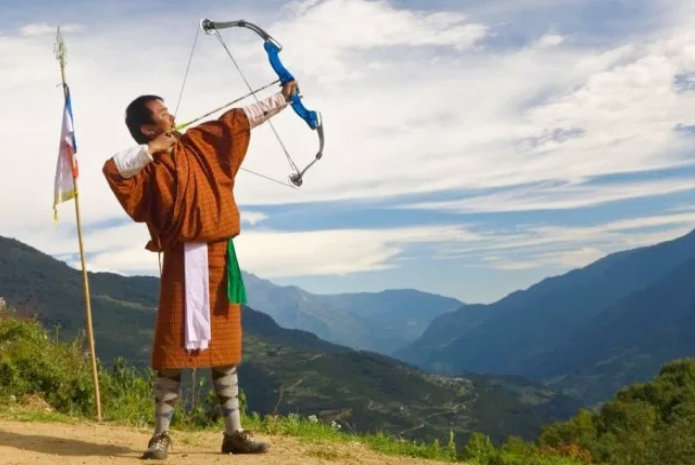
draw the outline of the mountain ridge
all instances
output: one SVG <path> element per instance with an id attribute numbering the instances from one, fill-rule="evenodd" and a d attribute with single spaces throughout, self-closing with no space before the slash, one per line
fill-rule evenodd
<path id="1" fill-rule="evenodd" d="M 461 442 L 473 431 L 483 431 L 499 441 L 511 434 L 532 438 L 543 424 L 553 420 L 569 417 L 579 406 L 579 401 L 528 381 L 477 375 L 449 377 L 424 373 L 413 366 L 372 352 L 357 351 L 325 341 L 306 331 L 282 328 L 269 316 L 245 306 L 241 312 L 244 331 L 244 362 L 240 366 L 240 386 L 248 394 L 248 408 L 261 414 L 280 413 L 314 414 L 326 420 L 334 420 L 355 431 L 371 431 L 384 430 L 411 439 L 444 440 L 452 429 Z M 32 301 L 30 310 L 43 322 L 60 325 L 60 337 L 69 338 L 82 332 L 84 321 L 80 272 L 18 242 L 9 241 L 0 237 L 0 293 L 12 307 Z M 123 357 L 140 367 L 148 365 L 158 294 L 158 281 L 151 277 L 124 277 L 111 273 L 91 274 L 96 349 L 102 363 L 109 365 L 116 357 Z M 424 425 L 421 418 L 429 418 Z"/>
<path id="2" fill-rule="evenodd" d="M 319 335 L 322 339 L 361 350 L 369 350 L 389 355 L 417 339 L 435 317 L 466 305 L 456 299 L 412 289 L 390 289 L 378 292 L 343 293 L 335 294 L 314 294 L 295 286 L 280 286 L 270 281 L 245 272 L 244 277 L 251 307 L 269 314 L 283 327 L 304 329 Z"/>
<path id="3" fill-rule="evenodd" d="M 556 383 L 558 377 L 570 373 L 547 372 L 550 362 L 543 361 L 560 349 L 581 328 L 600 322 L 606 310 L 632 294 L 650 288 L 678 267 L 695 258 L 695 231 L 684 236 L 657 244 L 619 252 L 607 256 L 580 269 L 572 270 L 562 275 L 547 278 L 525 290 L 517 291 L 494 303 L 481 306 L 465 307 L 435 319 L 420 339 L 395 355 L 421 367 L 443 373 L 474 372 L 521 374 L 532 379 Z M 589 389 L 603 396 L 589 395 L 584 400 L 593 403 L 605 395 L 611 395 L 616 387 L 614 382 L 611 388 L 596 387 Z M 631 382 L 654 375 L 659 366 L 655 366 L 635 379 L 630 377 Z M 452 327 L 461 329 L 460 334 L 452 334 Z M 590 351 L 592 342 L 585 342 L 585 350 Z M 554 365 L 563 366 L 563 360 L 555 360 Z M 605 334 L 601 337 L 610 339 L 613 334 Z M 673 349 L 674 357 L 682 353 Z M 610 375 L 603 380 L 611 384 Z M 578 349 L 575 352 L 579 358 L 582 351 Z M 586 382 L 579 379 L 575 377 L 575 382 Z"/>

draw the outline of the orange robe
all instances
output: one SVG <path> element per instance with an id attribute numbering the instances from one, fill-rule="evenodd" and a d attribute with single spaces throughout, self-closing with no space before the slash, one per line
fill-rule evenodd
<path id="1" fill-rule="evenodd" d="M 147 244 L 148 250 L 162 251 L 164 255 L 160 293 L 151 363 L 153 369 L 221 366 L 240 363 L 242 355 L 241 305 L 228 303 L 226 290 L 227 240 L 240 232 L 240 217 L 233 193 L 235 176 L 246 154 L 250 138 L 249 121 L 243 110 L 233 109 L 222 115 L 218 120 L 207 122 L 189 130 L 179 138 L 172 153 L 160 155 L 131 178 L 121 176 L 112 158 L 106 162 L 103 171 L 111 188 L 126 212 L 134 221 L 146 223 L 152 240 Z M 188 352 L 184 346 L 185 299 L 183 246 L 184 242 L 208 242 L 208 250 L 211 326 L 211 341 L 208 349 Z"/>

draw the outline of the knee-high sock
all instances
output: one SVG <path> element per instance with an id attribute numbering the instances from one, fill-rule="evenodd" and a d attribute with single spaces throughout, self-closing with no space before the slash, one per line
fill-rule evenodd
<path id="1" fill-rule="evenodd" d="M 155 382 L 155 429 L 154 434 L 158 434 L 169 430 L 169 426 L 171 422 L 175 405 L 179 395 L 181 376 L 181 369 L 163 369 L 158 372 Z"/>
<path id="2" fill-rule="evenodd" d="M 238 392 L 238 378 L 236 366 L 232 365 L 212 368 L 212 378 L 218 399 L 221 405 L 225 423 L 225 433 L 230 434 L 242 430 L 239 407 Z"/>

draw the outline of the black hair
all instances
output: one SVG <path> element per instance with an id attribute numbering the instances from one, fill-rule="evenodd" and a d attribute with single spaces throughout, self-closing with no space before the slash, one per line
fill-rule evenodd
<path id="1" fill-rule="evenodd" d="M 142 133 L 140 129 L 142 125 L 154 123 L 151 111 L 147 105 L 151 101 L 156 100 L 163 101 L 161 97 L 154 95 L 142 95 L 133 100 L 126 109 L 125 122 L 131 135 L 140 145 L 148 142 L 148 138 Z"/>

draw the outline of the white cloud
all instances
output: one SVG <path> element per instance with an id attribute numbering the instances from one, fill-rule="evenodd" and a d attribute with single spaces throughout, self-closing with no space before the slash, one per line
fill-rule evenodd
<path id="1" fill-rule="evenodd" d="M 683 213 L 609 222 L 595 226 L 573 227 L 531 225 L 521 226 L 512 231 L 497 231 L 477 232 L 469 226 L 456 227 L 441 225 L 405 228 L 319 230 L 315 231 L 291 232 L 249 230 L 235 239 L 238 254 L 243 268 L 264 277 L 273 278 L 331 275 L 343 275 L 393 269 L 404 265 L 399 259 L 410 250 L 423 247 L 432 250 L 431 256 L 439 260 L 463 260 L 469 263 L 501 270 L 515 270 L 547 267 L 562 270 L 584 266 L 610 253 L 672 239 L 689 231 L 695 220 L 695 212 Z M 158 273 L 156 255 L 143 249 L 147 236 L 141 225 L 128 225 L 88 235 L 87 242 L 92 244 L 112 242 L 107 236 L 126 238 L 114 249 L 101 252 L 93 251 L 90 262 L 99 268 L 120 269 L 129 274 L 147 272 L 154 274 Z M 645 232 L 644 228 L 656 228 L 651 232 Z"/>
<path id="2" fill-rule="evenodd" d="M 235 238 L 236 251 L 243 269 L 268 278 L 331 275 L 339 275 L 384 270 L 397 267 L 396 258 L 411 247 L 418 245 L 433 246 L 440 242 L 472 240 L 477 236 L 462 227 L 433 226 L 427 227 L 373 229 L 348 229 L 293 232 L 249 230 Z M 86 234 L 85 241 L 89 257 L 89 264 L 97 270 L 117 270 L 126 274 L 158 274 L 157 254 L 145 250 L 144 246 L 148 239 L 146 230 L 143 225 L 127 224 L 122 226 L 103 229 Z M 42 250 L 55 255 L 66 255 L 75 251 L 75 238 L 68 236 L 45 241 L 32 237 L 24 238 Z M 96 244 L 114 244 L 105 249 Z M 80 263 L 71 263 L 74 267 Z"/>
<path id="3" fill-rule="evenodd" d="M 362 91 L 338 91 L 331 85 L 319 85 L 307 64 L 321 61 L 320 47 L 336 57 L 346 51 L 398 46 L 415 47 L 438 45 L 460 48 L 468 39 L 463 15 L 446 16 L 394 8 L 387 2 L 327 2 L 316 3 L 301 14 L 288 17 L 270 30 L 287 45 L 282 56 L 302 81 L 307 105 L 325 111 L 327 138 L 326 156 L 307 174 L 302 191 L 292 191 L 244 173 L 240 175 L 236 190 L 241 203 L 296 202 L 357 194 L 351 187 L 356 183 L 373 183 L 368 161 L 379 137 L 366 139 L 359 133 L 373 129 L 352 117 L 353 111 L 366 115 L 374 112 L 363 105 L 371 98 Z M 91 222 L 123 215 L 107 187 L 100 172 L 103 161 L 117 150 L 132 144 L 122 122 L 123 108 L 136 95 L 151 91 L 169 98 L 168 104 L 174 107 L 190 45 L 190 36 L 174 42 L 156 25 L 148 29 L 148 47 L 158 52 L 153 55 L 142 47 L 143 36 L 122 35 L 122 29 L 113 24 L 111 28 L 90 30 L 76 35 L 70 34 L 76 27 L 64 27 L 68 54 L 67 78 L 71 86 L 80 165 L 83 217 Z M 61 109 L 60 74 L 53 53 L 53 27 L 45 24 L 26 25 L 25 32 L 36 34 L 0 37 L 0 70 L 6 78 L 0 84 L 0 96 L 7 111 L 0 116 L 0 135 L 6 143 L 0 159 L 11 168 L 0 173 L 0 191 L 5 198 L 14 198 L 0 206 L 0 215 L 16 219 L 2 229 L 2 234 L 14 234 L 18 230 L 44 225 L 49 211 Z M 243 92 L 232 74 L 233 68 L 213 38 L 201 37 L 178 119 L 183 121 Z M 279 179 L 287 179 L 289 169 L 274 138 L 267 128 L 257 128 L 247 162 L 249 168 Z M 316 138 L 296 116 L 282 115 L 275 124 L 300 165 L 309 162 L 316 146 Z M 248 69 L 250 78 L 260 78 L 264 72 L 270 77 L 267 61 L 256 37 L 241 34 L 233 43 Z M 336 37 L 335 41 L 314 41 L 302 49 L 294 39 L 301 41 L 307 32 L 305 20 L 321 22 L 326 36 Z M 355 35 L 349 23 L 359 23 L 372 30 L 374 37 L 368 41 L 365 34 Z M 160 26 L 168 31 L 174 21 L 189 25 L 194 33 L 195 21 L 170 19 Z M 361 53 L 348 57 L 360 69 Z M 362 160 L 343 156 L 339 152 L 359 154 Z M 385 192 L 396 187 L 400 182 L 386 183 Z M 382 83 L 375 83 L 370 92 L 379 93 Z M 343 32 L 330 33 L 338 22 Z M 345 138 L 367 143 L 344 143 Z M 51 35 L 35 35 L 50 28 Z M 398 93 L 389 98 L 399 101 Z M 358 16 L 369 12 L 367 19 Z M 356 43 L 352 36 L 361 36 Z"/>
<path id="4" fill-rule="evenodd" d="M 94 268 L 89 271 L 95 271 L 116 270 L 121 273 L 128 275 L 145 274 L 158 276 L 159 274 L 157 254 L 143 250 L 141 246 L 140 248 L 119 248 L 118 250 L 99 253 L 89 261 L 89 265 Z M 78 263 L 72 263 L 74 267 L 82 266 Z"/>
<path id="5" fill-rule="evenodd" d="M 253 226 L 259 223 L 268 219 L 268 215 L 261 212 L 242 210 L 241 215 L 242 222 L 247 224 Z"/>
<path id="6" fill-rule="evenodd" d="M 595 226 L 575 227 L 533 225 L 521 225 L 512 231 L 501 230 L 477 232 L 473 226 L 457 226 L 435 225 L 423 227 L 367 229 L 347 229 L 288 232 L 269 230 L 249 230 L 237 237 L 234 242 L 243 269 L 268 278 L 287 278 L 308 276 L 341 275 L 388 270 L 408 265 L 400 259 L 411 250 L 427 249 L 435 260 L 461 260 L 473 266 L 504 270 L 520 270 L 546 267 L 559 271 L 584 266 L 612 252 L 648 245 L 672 239 L 688 232 L 695 221 L 695 212 L 689 212 L 609 222 Z M 128 274 L 141 273 L 158 274 L 157 255 L 143 249 L 148 236 L 142 225 L 128 224 L 123 226 L 94 232 L 86 236 L 86 244 L 118 244 L 106 250 L 91 249 L 90 264 L 98 269 L 115 269 Z M 62 244 L 47 248 L 50 253 L 58 254 L 74 248 L 74 238 L 65 237 Z"/>
<path id="7" fill-rule="evenodd" d="M 605 255 L 618 251 L 650 245 L 679 237 L 691 231 L 695 222 L 695 211 L 671 214 L 650 216 L 626 220 L 610 221 L 592 226 L 575 226 L 520 225 L 512 231 L 502 230 L 485 232 L 472 241 L 451 242 L 437 246 L 436 257 L 440 259 L 473 261 L 479 259 L 490 267 L 502 270 L 516 270 L 549 267 L 562 271 L 587 265 Z"/>
<path id="8" fill-rule="evenodd" d="M 334 81 L 363 75 L 358 64 L 362 59 L 356 53 L 362 54 L 388 47 L 399 47 L 408 48 L 428 46 L 445 46 L 460 51 L 468 49 L 485 36 L 487 29 L 485 25 L 468 21 L 466 15 L 452 11 L 441 11 L 429 12 L 397 8 L 392 2 L 384 1 L 349 0 L 330 0 L 319 2 L 312 0 L 299 3 L 292 9 L 294 16 L 272 26 L 278 37 L 283 37 L 298 50 L 311 50 L 310 60 L 302 60 L 302 69 L 311 73 L 320 73 L 322 79 Z M 306 33 L 307 29 L 312 31 L 311 36 Z"/>
<path id="9" fill-rule="evenodd" d="M 506 257 L 493 255 L 484 257 L 484 261 L 489 262 L 492 267 L 501 270 L 505 270 L 509 271 L 530 269 L 544 267 L 560 267 L 568 269 L 582 267 L 599 259 L 605 256 L 606 252 L 594 247 L 581 247 L 580 249 L 548 253 L 539 253 L 531 257 L 532 259 L 524 261 L 519 261 Z"/>
<path id="10" fill-rule="evenodd" d="M 396 266 L 393 260 L 409 247 L 418 244 L 432 244 L 442 241 L 456 241 L 475 238 L 473 234 L 462 227 L 436 226 L 425 227 L 374 229 L 348 229 L 295 232 L 291 233 L 276 231 L 249 231 L 239 236 L 235 241 L 242 266 L 249 271 L 269 278 L 345 274 L 383 270 Z"/>
<path id="11" fill-rule="evenodd" d="M 674 73 L 695 69 L 687 60 L 690 37 L 684 36 L 640 46 L 622 44 L 609 51 L 535 47 L 503 52 L 484 50 L 454 52 L 458 44 L 472 44 L 463 31 L 471 23 L 462 12 L 447 16 L 399 8 L 388 2 L 334 0 L 305 4 L 268 28 L 284 44 L 283 59 L 300 79 L 307 106 L 324 112 L 327 142 L 324 158 L 307 173 L 302 190 L 293 192 L 242 172 L 237 185 L 237 196 L 242 203 L 274 203 L 381 196 L 470 187 L 502 186 L 672 166 L 683 162 L 682 153 L 693 145 L 688 138 L 671 130 L 675 125 L 691 123 L 692 95 L 676 94 L 671 82 Z M 112 152 L 130 143 L 122 122 L 123 107 L 136 94 L 152 91 L 170 97 L 169 105 L 174 107 L 190 43 L 152 40 L 157 55 L 136 52 L 142 48 L 121 35 L 99 35 L 99 30 L 66 39 L 69 51 L 68 78 L 72 85 L 78 141 L 85 182 L 99 208 L 86 207 L 88 213 L 106 217 L 120 214 L 99 175 L 100 163 Z M 52 41 L 2 37 L 0 51 L 8 61 L 0 90 L 11 111 L 14 128 L 59 127 L 59 97 L 57 65 L 52 59 Z M 213 39 L 201 36 L 178 119 L 188 119 L 243 91 L 227 73 L 234 70 Z M 256 129 L 247 162 L 249 168 L 285 180 L 289 171 L 271 131 L 264 127 Z M 316 147 L 316 138 L 294 115 L 280 115 L 275 123 L 299 165 L 309 162 Z M 15 129 L 2 134 L 10 148 L 6 154 L 31 151 L 32 158 L 55 151 L 50 129 L 35 138 Z M 269 68 L 254 36 L 227 36 L 246 62 L 255 83 Z M 347 84 L 322 82 L 335 69 L 339 78 L 359 69 L 360 77 Z M 29 109 L 55 102 L 55 113 L 32 114 Z M 526 103 L 536 95 L 546 95 L 551 94 L 528 110 Z M 14 160 L 18 170 L 33 171 L 31 163 Z M 559 140 L 551 135 L 579 131 L 577 136 Z M 107 93 L 100 91 L 106 82 L 120 83 Z M 450 51 L 423 51 L 436 44 Z M 14 188 L 19 179 L 14 175 L 7 188 Z M 159 63 L 158 73 L 151 70 L 150 62 Z M 9 113 L 0 119 L 9 128 Z M 360 24 L 360 34 L 354 34 L 354 24 Z M 144 70 L 135 78 L 129 70 Z"/>
<path id="12" fill-rule="evenodd" d="M 384 270 L 390 266 L 385 263 L 401 251 L 399 247 L 389 244 L 385 241 L 365 240 L 375 238 L 378 234 L 365 231 L 318 231 L 314 232 L 289 233 L 271 232 L 250 232 L 240 236 L 237 241 L 239 258 L 245 269 L 262 276 L 272 278 L 292 276 L 350 274 L 356 272 Z"/>
<path id="13" fill-rule="evenodd" d="M 427 210 L 455 211 L 461 213 L 490 212 L 499 212 L 572 209 L 599 205 L 615 201 L 671 194 L 695 189 L 695 180 L 686 178 L 658 179 L 651 181 L 626 181 L 618 183 L 608 183 L 599 187 L 580 180 L 573 182 L 551 182 L 535 185 L 521 186 L 492 193 L 472 196 L 463 199 L 437 202 L 425 202 L 402 206 L 405 208 L 415 208 Z"/>
<path id="14" fill-rule="evenodd" d="M 33 23 L 31 24 L 26 24 L 20 28 L 20 35 L 26 36 L 55 35 L 57 31 L 57 24 L 39 23 Z M 76 32 L 82 29 L 81 25 L 73 24 L 65 24 L 60 26 L 62 32 Z"/>
<path id="15" fill-rule="evenodd" d="M 561 29 L 526 47 L 493 49 L 482 40 L 505 24 L 486 24 L 463 11 L 414 10 L 390 1 L 330 0 L 298 3 L 274 16 L 257 9 L 254 21 L 268 29 L 284 46 L 283 60 L 299 79 L 307 107 L 324 112 L 327 142 L 324 158 L 307 173 L 302 190 L 292 191 L 241 173 L 234 193 L 243 206 L 428 193 L 434 190 L 530 186 L 528 192 L 503 193 L 426 207 L 468 211 L 515 211 L 538 208 L 572 208 L 693 188 L 691 181 L 677 177 L 632 183 L 594 185 L 582 182 L 600 175 L 677 167 L 691 162 L 694 139 L 673 127 L 694 125 L 695 92 L 681 92 L 674 84 L 674 76 L 695 73 L 695 36 L 691 17 L 682 11 L 657 33 L 620 39 L 610 46 L 581 48 L 581 41 L 564 41 Z M 110 154 L 132 143 L 122 123 L 124 106 L 136 95 L 152 92 L 165 96 L 172 108 L 181 85 L 195 23 L 183 7 L 167 13 L 166 20 L 140 28 L 142 19 L 116 16 L 108 28 L 78 29 L 65 26 L 81 174 L 80 183 L 83 219 L 87 225 L 125 216 L 101 176 L 101 165 Z M 56 231 L 51 225 L 52 188 L 61 110 L 60 74 L 53 53 L 53 26 L 37 22 L 16 33 L 0 35 L 0 96 L 5 110 L 0 116 L 0 136 L 3 141 L 0 202 L 0 234 L 17 237 L 54 254 L 74 250 L 74 239 L 65 234 L 74 223 L 71 204 L 60 208 L 64 221 Z M 340 239 L 360 250 L 347 233 L 313 231 L 304 236 L 249 232 L 249 264 L 272 274 L 290 273 L 295 262 L 299 273 L 344 273 L 389 266 L 408 244 L 424 242 L 404 236 L 379 238 L 381 231 L 355 232 L 359 239 L 376 241 L 357 258 L 340 250 Z M 244 92 L 233 68 L 214 38 L 201 36 L 178 117 L 184 121 Z M 141 249 L 147 239 L 141 224 L 133 229 L 114 228 L 115 234 L 87 232 L 88 241 L 99 254 L 99 268 L 154 269 L 152 257 Z M 575 261 L 629 242 L 631 235 L 572 228 L 520 232 L 520 244 L 538 242 L 540 248 L 556 235 L 559 243 L 570 241 L 575 250 L 588 250 Z M 489 251 L 513 242 L 514 236 L 489 229 L 470 236 L 456 235 L 441 227 L 428 228 L 431 246 L 442 253 L 460 251 L 473 244 Z M 285 180 L 289 171 L 271 133 L 264 127 L 254 130 L 247 167 Z M 254 84 L 273 78 L 257 37 L 229 31 L 228 40 Z M 299 164 L 310 161 L 316 146 L 315 137 L 295 115 L 279 114 L 275 124 Z M 275 265 L 261 255 L 260 239 L 271 241 L 279 249 L 285 239 L 295 247 Z M 315 242 L 322 251 L 305 260 L 295 250 L 310 250 Z M 245 213 L 248 224 L 258 224 L 264 217 Z M 549 4 L 544 1 L 524 1 L 525 9 Z M 672 233 L 685 226 L 673 224 Z"/>
<path id="16" fill-rule="evenodd" d="M 541 49 L 555 47 L 563 43 L 565 37 L 561 35 L 557 34 L 550 34 L 550 33 L 541 37 L 536 43 L 536 47 Z"/>

